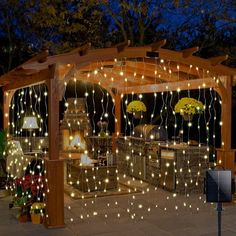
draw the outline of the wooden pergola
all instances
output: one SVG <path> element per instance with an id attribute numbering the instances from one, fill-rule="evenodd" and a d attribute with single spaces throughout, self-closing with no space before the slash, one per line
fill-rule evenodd
<path id="1" fill-rule="evenodd" d="M 225 168 L 235 171 L 235 151 L 231 147 L 231 136 L 232 122 L 231 118 L 232 108 L 232 87 L 236 80 L 236 70 L 220 64 L 228 58 L 228 55 L 205 59 L 194 56 L 192 55 L 198 51 L 198 47 L 190 48 L 180 51 L 174 51 L 162 48 L 167 41 L 163 40 L 151 45 L 140 47 L 128 47 L 128 43 L 122 43 L 111 48 L 95 49 L 90 49 L 90 45 L 88 44 L 64 54 L 49 57 L 47 52 L 43 52 L 6 74 L 0 77 L 0 84 L 3 88 L 4 94 L 4 128 L 7 128 L 9 124 L 9 106 L 14 92 L 18 89 L 43 83 L 47 84 L 48 90 L 48 97 L 49 117 L 48 121 L 49 131 L 49 153 L 48 157 L 45 161 L 48 183 L 50 191 L 46 198 L 48 219 L 46 223 L 47 227 L 64 227 L 64 195 L 63 162 L 59 155 L 59 102 L 62 98 L 65 88 L 64 83 L 73 78 L 91 83 L 98 84 L 109 92 L 112 97 L 115 104 L 115 113 L 116 119 L 115 132 L 113 135 L 113 142 L 119 134 L 121 129 L 121 103 L 122 95 L 127 94 L 149 93 L 169 91 L 190 90 L 202 88 L 212 88 L 220 95 L 222 103 L 222 110 L 221 119 L 222 123 L 221 134 L 221 148 L 217 150 L 217 160 L 221 162 Z"/>

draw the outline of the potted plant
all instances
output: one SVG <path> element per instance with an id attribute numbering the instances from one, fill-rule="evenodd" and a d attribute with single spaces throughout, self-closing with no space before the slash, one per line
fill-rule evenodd
<path id="1" fill-rule="evenodd" d="M 35 224 L 40 224 L 42 222 L 42 218 L 44 214 L 45 204 L 46 203 L 40 202 L 36 202 L 32 204 L 30 209 L 31 219 L 32 223 Z"/>
<path id="2" fill-rule="evenodd" d="M 177 113 L 181 113 L 179 114 L 182 115 L 184 120 L 191 120 L 193 116 L 193 115 L 197 114 L 201 114 L 204 110 L 204 106 L 202 102 L 197 100 L 193 98 L 187 97 L 183 97 L 185 98 L 181 98 L 175 106 L 174 110 L 176 114 Z"/>
<path id="3" fill-rule="evenodd" d="M 106 121 L 101 121 L 101 120 L 97 122 L 97 126 L 101 129 L 100 130 L 98 134 L 98 136 L 103 137 L 109 136 L 109 131 L 107 130 L 108 126 L 108 122 Z"/>
<path id="4" fill-rule="evenodd" d="M 19 211 L 16 213 L 16 217 L 20 223 L 24 223 L 30 220 L 30 213 L 29 215 L 30 210 L 30 206 L 31 204 L 28 198 L 28 197 L 27 193 L 22 193 L 20 188 L 16 193 L 13 199 L 12 203 L 9 204 L 9 208 L 17 209 Z"/>
<path id="5" fill-rule="evenodd" d="M 39 189 L 37 188 L 39 181 L 40 183 L 44 181 L 44 176 L 34 175 L 25 175 L 25 176 L 17 178 L 14 180 L 14 184 L 15 192 L 13 200 L 11 206 L 9 205 L 10 208 L 14 207 L 19 209 L 19 214 L 18 212 L 17 218 L 19 222 L 24 222 L 28 221 L 32 218 L 31 213 L 35 212 L 37 213 L 42 208 L 40 204 L 37 206 L 33 205 L 39 196 L 41 200 L 42 199 L 41 194 L 42 196 L 43 189 Z M 34 215 L 33 218 L 35 218 Z"/>
<path id="6" fill-rule="evenodd" d="M 133 100 L 135 101 L 130 102 L 127 107 L 126 111 L 129 113 L 133 114 L 136 119 L 137 117 L 137 119 L 141 117 L 142 112 L 146 112 L 147 110 L 146 106 L 142 101 L 138 100 Z"/>

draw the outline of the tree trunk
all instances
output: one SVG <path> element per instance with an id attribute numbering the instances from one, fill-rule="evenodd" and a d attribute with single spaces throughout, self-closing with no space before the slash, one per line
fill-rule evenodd
<path id="1" fill-rule="evenodd" d="M 139 44 L 141 47 L 144 43 L 144 38 L 145 30 L 141 30 L 140 28 L 140 35 Z"/>

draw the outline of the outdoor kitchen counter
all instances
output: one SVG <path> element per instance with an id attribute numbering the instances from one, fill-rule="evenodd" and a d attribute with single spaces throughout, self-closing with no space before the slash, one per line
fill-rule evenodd
<path id="1" fill-rule="evenodd" d="M 160 185 L 165 189 L 182 193 L 191 192 L 202 192 L 203 188 L 203 184 L 205 175 L 205 171 L 210 167 L 209 156 L 210 152 L 208 147 L 204 145 L 198 146 L 192 146 L 185 144 L 178 144 L 174 145 L 160 145 L 159 148 L 160 170 L 160 177 L 159 181 Z"/>

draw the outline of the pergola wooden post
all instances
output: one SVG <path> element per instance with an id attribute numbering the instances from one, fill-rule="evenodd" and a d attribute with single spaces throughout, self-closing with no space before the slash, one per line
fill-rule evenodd
<path id="1" fill-rule="evenodd" d="M 45 162 L 46 171 L 46 176 L 48 180 L 48 184 L 49 192 L 47 192 L 46 197 L 47 210 L 46 215 L 47 215 L 46 222 L 46 227 L 51 228 L 60 227 L 64 227 L 64 175 L 63 160 L 59 160 L 59 98 L 59 86 L 57 66 L 53 66 L 52 69 L 54 72 L 54 77 L 47 80 L 48 92 L 48 100 L 49 114 L 48 118 L 49 134 L 49 156 Z"/>
<path id="2" fill-rule="evenodd" d="M 4 94 L 3 95 L 3 127 L 8 129 L 9 123 L 9 108 L 12 97 L 17 89 L 23 88 L 28 86 L 42 83 L 46 82 L 48 89 L 48 99 L 49 115 L 48 119 L 49 131 L 49 156 L 45 160 L 46 174 L 47 182 L 47 186 L 49 190 L 46 194 L 46 215 L 47 215 L 45 224 L 47 228 L 64 227 L 64 175 L 63 160 L 59 159 L 59 95 L 58 67 L 54 65 L 46 69 L 42 73 L 38 73 L 32 78 L 26 77 L 25 79 L 21 78 L 14 83 L 10 83 L 3 87 Z"/>

